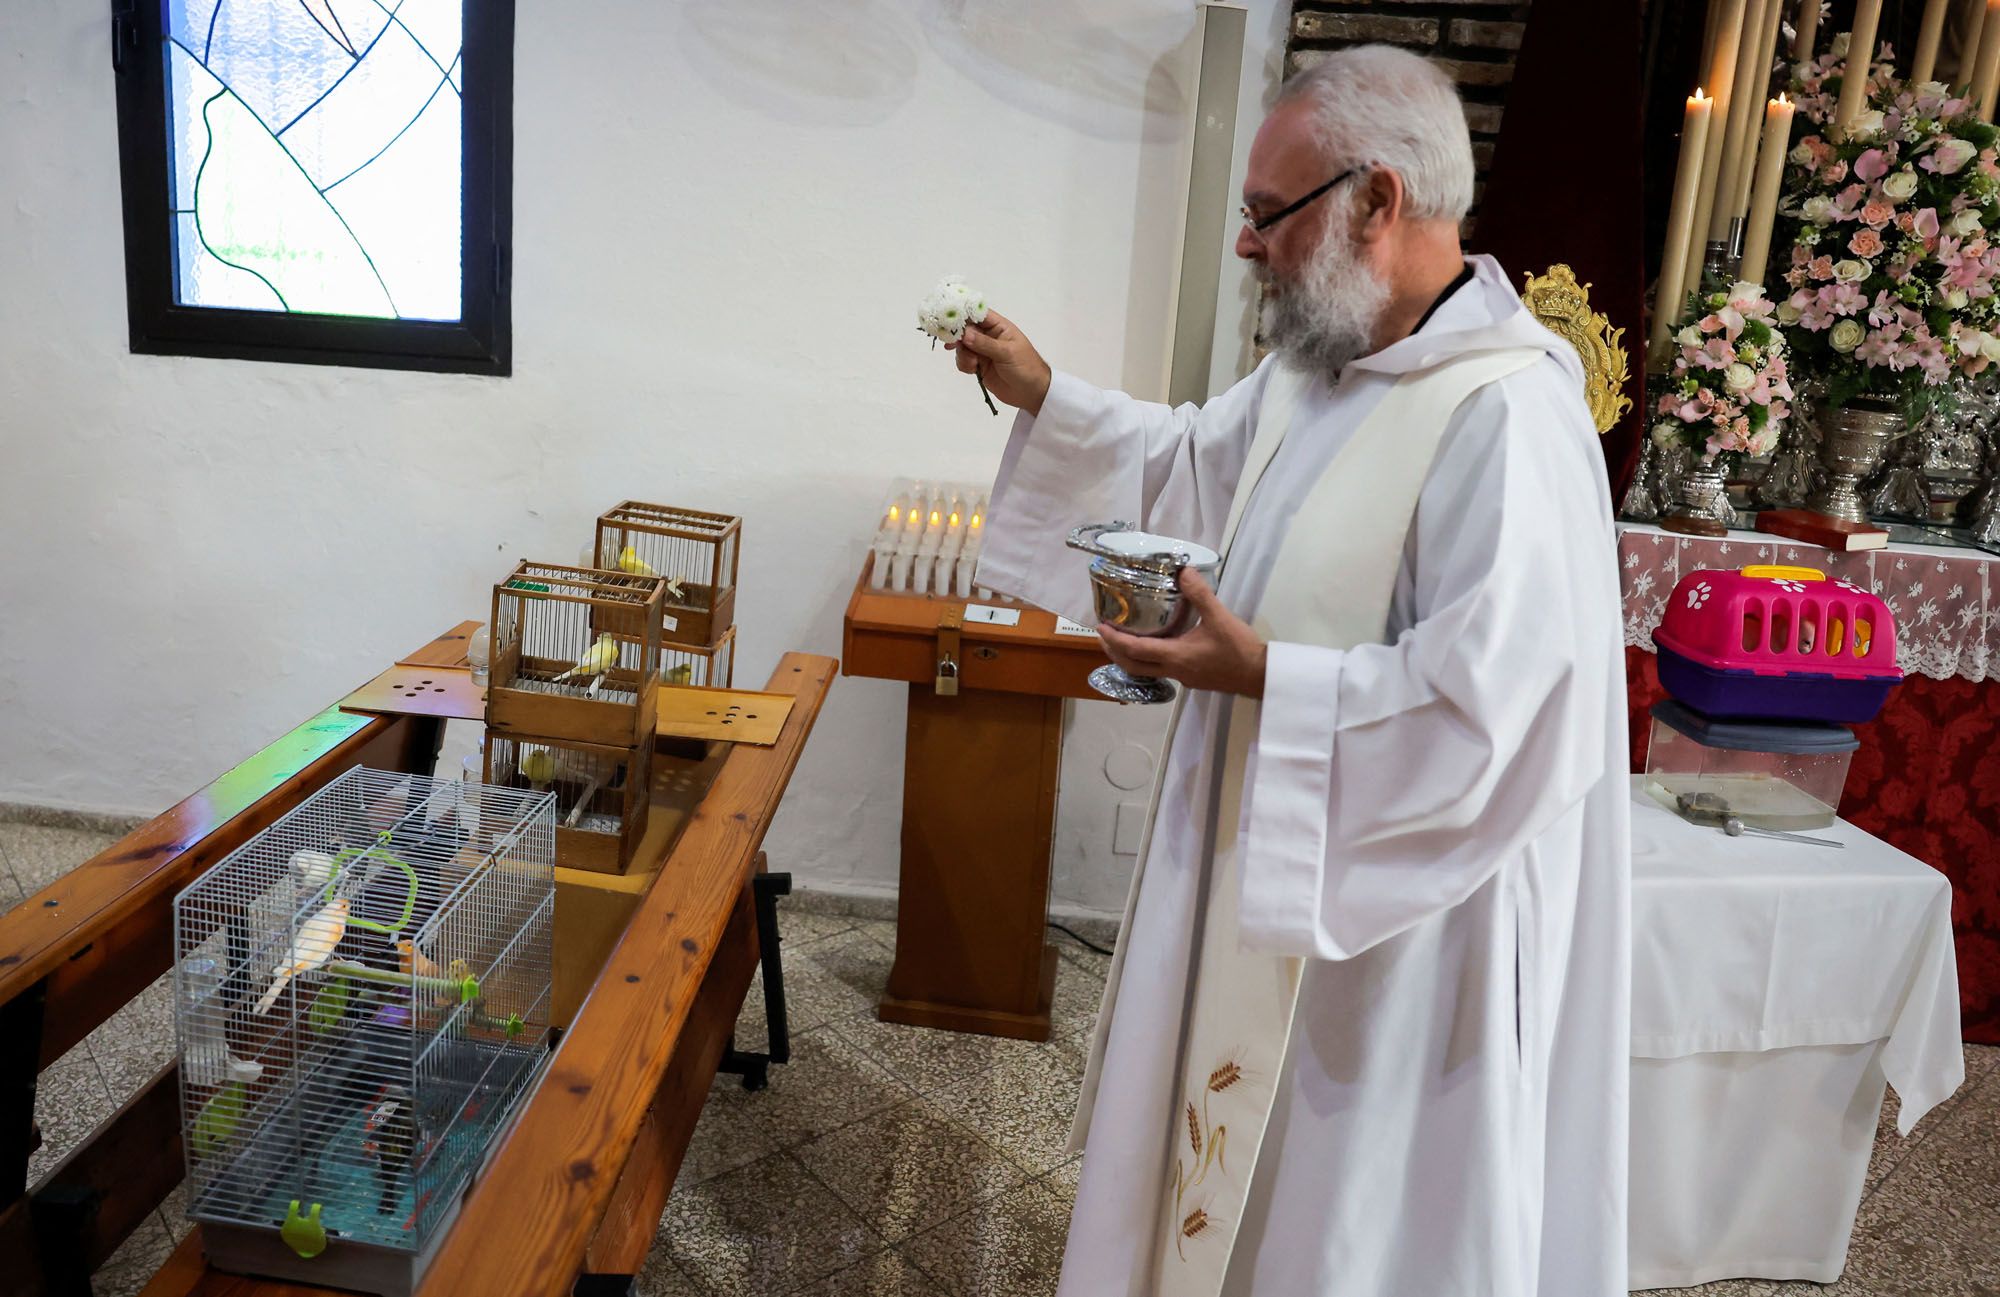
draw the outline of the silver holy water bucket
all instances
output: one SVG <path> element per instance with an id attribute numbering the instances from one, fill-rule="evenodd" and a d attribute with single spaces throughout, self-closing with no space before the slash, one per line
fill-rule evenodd
<path id="1" fill-rule="evenodd" d="M 1191 628 L 1194 615 L 1179 592 L 1180 569 L 1190 566 L 1214 583 L 1220 562 L 1205 547 L 1143 533 L 1126 521 L 1116 521 L 1078 526 L 1069 535 L 1066 545 L 1093 556 L 1089 569 L 1095 611 L 1099 622 L 1140 637 L 1170 637 Z M 1172 683 L 1157 678 L 1131 675 L 1115 664 L 1108 664 L 1093 671 L 1089 683 L 1102 694 L 1117 701 L 1153 704 L 1172 701 L 1176 694 Z M 1104 536 L 1132 536 L 1132 541 L 1103 543 Z"/>
<path id="2" fill-rule="evenodd" d="M 1856 398 L 1838 409 L 1823 409 L 1820 418 L 1820 459 L 1827 478 L 1808 500 L 1808 508 L 1832 518 L 1855 523 L 1868 523 L 1868 514 L 1860 493 L 1860 483 L 1880 467 L 1892 442 L 1905 433 L 1904 421 L 1890 402 L 1869 398 Z"/>

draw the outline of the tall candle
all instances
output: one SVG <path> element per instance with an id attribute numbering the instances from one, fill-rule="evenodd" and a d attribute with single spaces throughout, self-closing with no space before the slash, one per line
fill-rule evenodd
<path id="1" fill-rule="evenodd" d="M 1752 115 L 1738 160 L 1730 196 L 1732 215 L 1747 215 L 1749 211 L 1752 182 L 1759 154 L 1756 144 L 1762 128 Z M 1768 92 L 1769 74 L 1776 47 L 1781 6 L 1774 0 L 1767 10 L 1766 23 L 1759 33 L 1758 75 L 1754 82 L 1757 104 L 1767 103 L 1764 97 Z M 1759 111 L 1755 105 L 1751 105 L 1751 113 Z"/>
<path id="2" fill-rule="evenodd" d="M 1882 0 L 1857 0 L 1857 8 L 1848 46 L 1840 96 L 1836 108 L 1833 133 L 1837 137 L 1843 136 L 1849 124 L 1862 109 L 1865 100 L 1868 75 L 1872 65 Z M 1997 0 L 1987 0 L 1990 7 Z"/>
<path id="3" fill-rule="evenodd" d="M 1697 189 L 1694 219 L 1689 230 L 1691 267 L 1698 268 L 1702 262 L 1722 164 L 1721 137 L 1729 106 L 1743 24 L 1746 0 L 1709 0 L 1721 10 L 1705 76 L 1714 106 L 1702 159 L 1701 179 Z"/>
<path id="4" fill-rule="evenodd" d="M 1714 101 L 1699 89 L 1687 100 L 1660 274 L 1655 296 L 1651 346 L 1657 360 L 1678 318 L 1688 287 L 1690 240 L 1705 144 L 1709 133 Z"/>
<path id="5" fill-rule="evenodd" d="M 1913 84 L 1933 80 L 1945 20 L 1949 7 L 1949 0 L 1927 0 L 1909 73 L 1909 82 Z M 1815 0 L 1806 1 L 1816 8 Z"/>
<path id="6" fill-rule="evenodd" d="M 1962 47 L 1955 52 L 1957 61 L 1955 73 L 1950 84 L 1955 87 L 1968 87 L 1974 78 L 1976 57 L 1983 35 L 1983 27 L 1986 9 L 1983 4 L 1972 6 L 1964 25 Z"/>
<path id="7" fill-rule="evenodd" d="M 1754 152 L 1757 129 L 1755 111 L 1764 98 L 1763 86 L 1768 81 L 1768 69 L 1758 68 L 1766 19 L 1774 16 L 1778 0 L 1747 0 L 1727 110 L 1716 195 L 1707 229 L 1707 238 L 1711 241 L 1726 238 L 1732 218 L 1742 215 L 1737 193 L 1739 175 L 1744 157 Z"/>
<path id="8" fill-rule="evenodd" d="M 1820 14 L 1820 0 L 1800 0 L 1800 9 L 1792 53 L 1794 62 L 1808 61 L 1814 58 L 1817 28 Z M 1936 3 L 1943 4 L 1946 0 L 1935 0 Z"/>
<path id="9" fill-rule="evenodd" d="M 1768 102 L 1754 185 L 1751 195 L 1741 276 L 1745 281 L 1764 283 L 1786 157 L 1790 147 L 1790 136 L 1795 106 L 1781 93 L 1778 98 Z"/>
<path id="10" fill-rule="evenodd" d="M 1989 121 L 1993 118 L 1996 87 L 2000 87 L 2000 15 L 2000 0 L 1986 0 L 1975 61 L 1971 95 L 1982 118 Z"/>

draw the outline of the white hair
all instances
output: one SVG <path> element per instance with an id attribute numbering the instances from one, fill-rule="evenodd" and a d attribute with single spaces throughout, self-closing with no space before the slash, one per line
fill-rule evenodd
<path id="1" fill-rule="evenodd" d="M 1312 104 L 1316 137 L 1331 166 L 1377 165 L 1396 172 L 1404 183 L 1407 214 L 1414 219 L 1462 220 L 1473 203 L 1474 168 L 1469 131 L 1456 87 L 1442 70 L 1424 57 L 1392 46 L 1377 44 L 1338 49 L 1285 82 L 1277 102 L 1303 98 Z"/>

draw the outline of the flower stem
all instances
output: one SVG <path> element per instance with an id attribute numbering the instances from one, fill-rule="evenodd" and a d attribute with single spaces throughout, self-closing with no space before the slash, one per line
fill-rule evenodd
<path id="1" fill-rule="evenodd" d="M 1000 413 L 984 383 L 982 374 L 975 370 L 975 378 L 989 411 L 996 416 Z"/>

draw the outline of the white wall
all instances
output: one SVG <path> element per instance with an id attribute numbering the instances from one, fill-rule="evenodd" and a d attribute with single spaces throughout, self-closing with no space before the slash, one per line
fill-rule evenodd
<path id="1" fill-rule="evenodd" d="M 758 685 L 785 648 L 838 653 L 840 617 L 882 489 L 893 476 L 990 477 L 1007 428 L 912 327 L 912 305 L 942 271 L 964 272 L 1066 369 L 1146 395 L 1159 391 L 1195 20 L 1185 0 L 752 0 L 519 2 L 516 87 L 514 375 L 505 380 L 128 355 L 112 80 L 103 7 L 71 0 L 6 0 L 0 27 L 0 800 L 143 814 L 161 809 L 457 619 L 484 616 L 492 582 L 519 556 L 570 560 L 599 508 L 627 495 L 737 512 L 745 516 L 738 681 Z M 770 844 L 775 858 L 814 883 L 893 884 L 900 805 L 901 685 L 844 678 L 836 685 Z M 1156 733 L 1160 718 L 1084 704 L 1066 767 L 1057 901 L 1115 909 L 1131 859 L 1109 851 L 1116 792 L 1100 774 L 1105 751 Z"/>

